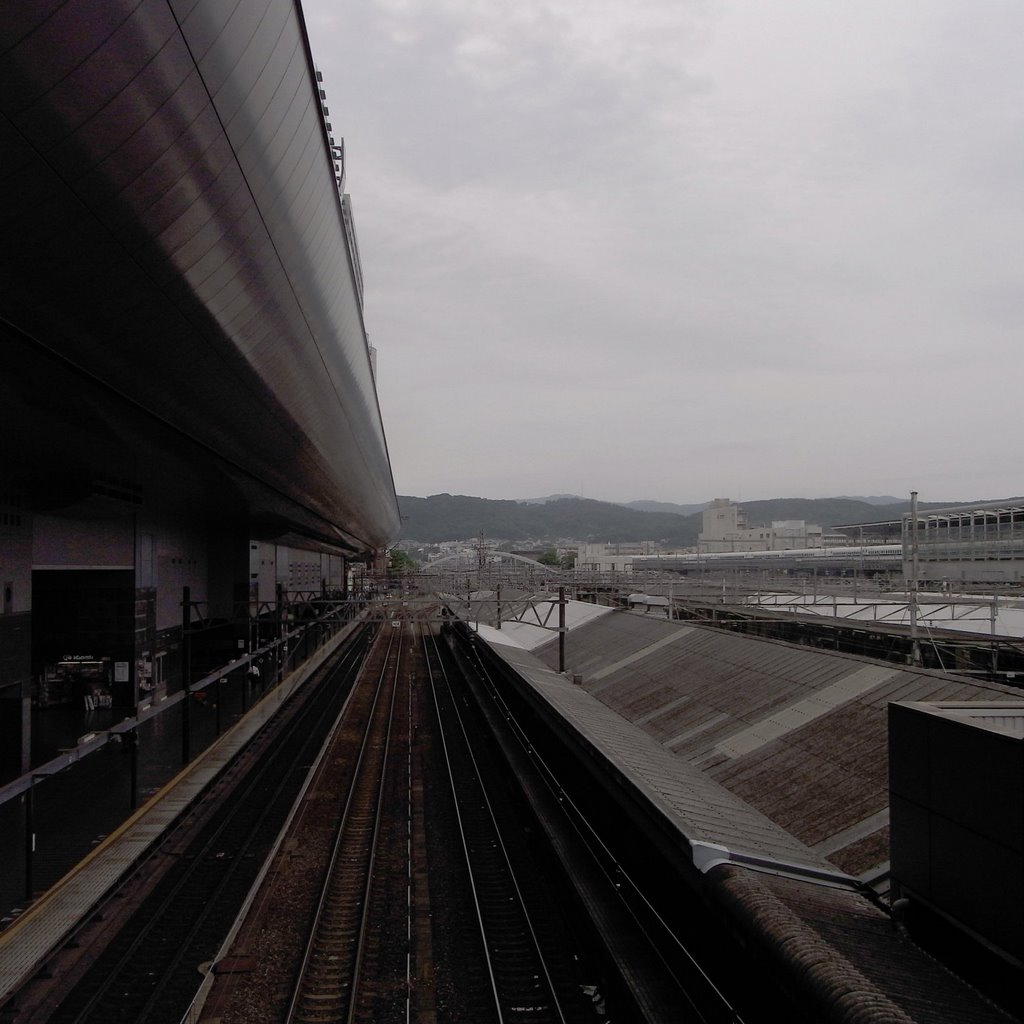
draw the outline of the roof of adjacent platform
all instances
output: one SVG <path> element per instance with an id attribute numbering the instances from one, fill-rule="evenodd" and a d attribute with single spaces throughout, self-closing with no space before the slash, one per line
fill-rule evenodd
<path id="1" fill-rule="evenodd" d="M 583 622 L 566 637 L 566 674 L 557 673 L 557 639 L 531 653 L 491 628 L 480 627 L 481 637 L 562 717 L 666 816 L 692 844 L 718 844 L 726 848 L 718 860 L 714 849 L 692 852 L 709 886 L 740 932 L 763 949 L 786 984 L 803 992 L 822 1019 L 942 1022 L 950 1019 L 989 1022 L 1008 1018 L 899 933 L 889 917 L 857 891 L 839 884 L 808 884 L 813 870 L 871 877 L 884 871 L 888 860 L 887 705 L 889 701 L 995 702 L 1002 719 L 1019 692 L 1003 686 L 675 622 L 646 614 L 615 612 Z M 775 867 L 732 857 L 737 852 L 777 861 Z M 804 879 L 786 865 L 810 869 Z"/>
<path id="2" fill-rule="evenodd" d="M 869 877 L 885 870 L 888 859 L 888 788 L 886 708 L 889 701 L 966 701 L 1017 698 L 1017 690 L 934 672 L 674 622 L 648 614 L 620 612 L 594 618 L 571 630 L 566 641 L 566 674 L 581 676 L 582 688 L 609 708 L 630 736 L 638 728 L 699 779 L 721 787 L 844 872 Z M 551 641 L 535 652 L 547 665 L 557 667 L 557 642 Z"/>
<path id="3" fill-rule="evenodd" d="M 486 633 L 488 642 L 521 647 L 528 650 L 535 650 L 551 641 L 558 624 L 557 598 L 551 597 L 529 599 L 506 599 L 505 614 L 511 617 L 503 620 L 499 629 L 480 623 L 480 631 Z M 611 613 L 614 609 L 582 602 L 568 601 L 566 605 L 565 620 L 568 630 L 572 631 L 595 618 Z M 485 600 L 480 603 L 493 612 L 493 598 L 490 602 Z"/>
<path id="4" fill-rule="evenodd" d="M 503 658 L 564 718 L 571 721 L 582 737 L 613 765 L 624 773 L 689 841 L 723 844 L 732 849 L 826 870 L 829 864 L 761 813 L 696 768 L 682 762 L 652 738 L 626 725 L 615 711 L 561 675 L 538 662 L 533 655 L 515 646 L 498 647 Z M 490 642 L 493 634 L 491 630 L 484 637 Z"/>

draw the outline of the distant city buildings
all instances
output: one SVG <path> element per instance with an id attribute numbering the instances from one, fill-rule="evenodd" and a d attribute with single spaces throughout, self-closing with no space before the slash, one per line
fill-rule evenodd
<path id="1" fill-rule="evenodd" d="M 802 520 L 774 520 L 770 526 L 748 527 L 744 510 L 728 498 L 716 498 L 703 513 L 702 528 L 698 542 L 698 551 L 702 553 L 783 550 L 818 548 L 824 546 L 824 533 L 821 526 L 807 523 Z"/>

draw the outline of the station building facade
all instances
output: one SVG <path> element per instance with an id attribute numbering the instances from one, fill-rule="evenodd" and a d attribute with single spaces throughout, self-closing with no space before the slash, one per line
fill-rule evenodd
<path id="1" fill-rule="evenodd" d="M 350 199 L 344 191 L 344 149 L 334 136 L 299 6 L 290 0 L 238 4 L 227 18 L 219 0 L 198 0 L 174 18 L 164 6 L 111 0 L 100 5 L 21 4 L 0 28 L 0 146 L 5 158 L 0 167 L 0 338 L 6 358 L 0 388 L 5 424 L 0 440 L 0 773 L 22 773 L 32 761 L 33 721 L 60 707 L 124 717 L 159 686 L 175 686 L 185 617 L 219 625 L 194 638 L 194 665 L 253 643 L 251 620 L 273 616 L 279 587 L 296 594 L 336 588 L 344 579 L 346 561 L 372 561 L 398 531 L 399 517 L 363 312 L 362 275 Z"/>
<path id="2" fill-rule="evenodd" d="M 203 626 L 193 642 L 193 665 L 224 663 L 255 648 L 275 620 L 279 598 L 289 605 L 344 593 L 350 559 L 343 554 L 250 537 L 246 519 L 195 514 L 194 493 L 182 502 L 181 488 L 161 488 L 156 480 L 145 486 L 96 480 L 91 495 L 56 511 L 34 511 L 30 497 L 7 485 L 0 528 L 0 566 L 3 601 L 0 620 L 0 780 L 28 771 L 32 763 L 32 738 L 41 716 L 74 714 L 84 731 L 122 718 L 180 687 L 184 594 L 189 594 L 188 620 Z"/>

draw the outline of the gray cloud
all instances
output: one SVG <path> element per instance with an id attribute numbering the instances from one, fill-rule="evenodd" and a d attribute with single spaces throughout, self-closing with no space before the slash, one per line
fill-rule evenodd
<path id="1" fill-rule="evenodd" d="M 689 501 L 740 491 L 747 497 L 920 491 L 946 500 L 1019 492 L 1015 414 L 1021 367 L 1024 101 L 1016 44 L 1024 28 L 1024 9 L 1014 2 L 758 2 L 524 3 L 406 0 L 345 5 L 306 0 L 313 55 L 324 70 L 336 130 L 345 137 L 367 287 L 367 323 L 380 354 L 380 394 L 399 491 L 424 494 L 444 489 L 504 498 L 581 488 L 595 497 Z"/>

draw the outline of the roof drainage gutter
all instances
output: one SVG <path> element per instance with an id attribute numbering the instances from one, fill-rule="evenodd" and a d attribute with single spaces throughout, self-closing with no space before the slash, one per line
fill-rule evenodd
<path id="1" fill-rule="evenodd" d="M 712 868 L 726 863 L 760 872 L 796 879 L 823 886 L 848 889 L 875 896 L 874 892 L 860 880 L 845 873 L 794 862 L 782 861 L 760 855 L 732 850 L 721 844 L 690 840 L 694 866 L 703 874 L 707 874 Z"/>

